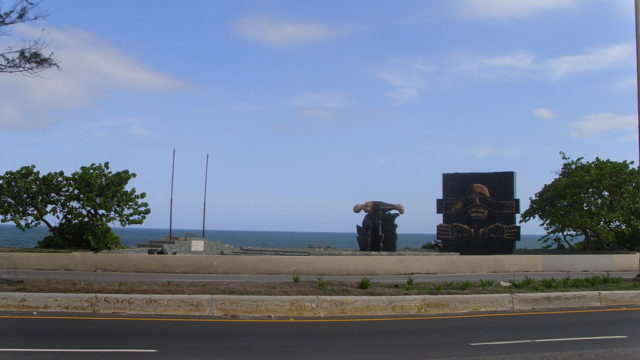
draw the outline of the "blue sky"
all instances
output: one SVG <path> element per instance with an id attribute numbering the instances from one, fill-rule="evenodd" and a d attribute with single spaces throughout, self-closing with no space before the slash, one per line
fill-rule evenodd
<path id="1" fill-rule="evenodd" d="M 11 36 L 0 39 L 0 45 L 43 34 L 62 65 L 35 77 L 0 74 L 0 173 L 34 163 L 41 171 L 73 171 L 92 162 L 110 161 L 113 169 L 129 169 L 139 175 L 131 184 L 148 195 L 152 211 L 143 227 L 168 227 L 172 148 L 176 148 L 176 172 L 174 196 L 174 228 L 201 228 L 205 156 L 210 153 L 207 222 L 208 229 L 354 232 L 363 215 L 352 213 L 352 205 L 373 199 L 405 205 L 406 213 L 397 219 L 400 232 L 433 233 L 441 219 L 434 206 L 441 195 L 442 172 L 517 171 L 517 196 L 524 211 L 531 196 L 553 179 L 561 164 L 560 150 L 575 157 L 638 161 L 633 0 L 610 0 L 248 1 L 45 0 L 41 7 L 51 13 L 45 22 L 14 28 Z M 543 233 L 536 223 L 523 224 L 523 233 Z"/>

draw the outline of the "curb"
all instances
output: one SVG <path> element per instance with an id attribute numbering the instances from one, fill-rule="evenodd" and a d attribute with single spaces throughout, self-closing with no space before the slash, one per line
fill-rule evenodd
<path id="1" fill-rule="evenodd" d="M 479 312 L 494 312 L 585 308 L 603 308 L 613 306 L 640 306 L 640 291 L 593 291 L 589 292 L 461 295 L 376 296 L 245 296 L 223 295 L 159 295 L 28 293 L 0 293 L 0 311 L 41 312 L 72 312 L 110 314 L 114 313 L 137 314 L 262 317 L 321 317 L 344 316 L 430 315 L 443 314 Z"/>

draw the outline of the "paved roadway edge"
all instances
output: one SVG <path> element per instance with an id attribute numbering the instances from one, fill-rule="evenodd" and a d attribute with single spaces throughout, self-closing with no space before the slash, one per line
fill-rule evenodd
<path id="1" fill-rule="evenodd" d="M 589 308 L 601 308 L 627 306 L 635 307 L 640 306 L 640 291 L 589 291 L 583 292 L 464 295 L 372 296 L 244 296 L 222 295 L 157 295 L 30 293 L 8 292 L 0 293 L 0 311 L 97 313 L 104 314 L 141 314 L 258 317 L 319 317 L 344 316 L 423 315 L 452 314 L 458 313 L 520 311 Z"/>

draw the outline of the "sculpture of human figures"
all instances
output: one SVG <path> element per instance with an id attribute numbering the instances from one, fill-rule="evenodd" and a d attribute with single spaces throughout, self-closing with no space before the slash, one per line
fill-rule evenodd
<path id="1" fill-rule="evenodd" d="M 449 215 L 449 222 L 437 225 L 437 239 L 442 241 L 445 251 L 455 251 L 463 254 L 476 253 L 511 253 L 513 249 L 513 242 L 520 239 L 520 227 L 513 224 L 503 224 L 495 217 L 499 214 L 504 214 L 508 218 L 512 218 L 518 210 L 517 199 L 499 200 L 492 198 L 487 187 L 481 184 L 471 184 L 468 189 L 465 196 L 457 199 L 446 199 L 442 202 L 441 213 Z"/>
<path id="2" fill-rule="evenodd" d="M 369 201 L 362 204 L 358 204 L 354 206 L 353 210 L 356 214 L 362 211 L 366 213 L 361 226 L 357 225 L 357 240 L 361 251 L 396 251 L 397 240 L 397 236 L 395 220 L 399 215 L 404 213 L 404 207 L 399 204 L 391 204 L 379 201 Z"/>

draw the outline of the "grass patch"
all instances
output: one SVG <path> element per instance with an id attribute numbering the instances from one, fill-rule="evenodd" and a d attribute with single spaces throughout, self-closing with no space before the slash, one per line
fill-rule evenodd
<path id="1" fill-rule="evenodd" d="M 325 280 L 321 277 L 317 277 L 316 280 L 316 285 L 315 283 L 316 288 L 320 290 L 324 290 L 327 288 L 327 284 Z"/>
<path id="2" fill-rule="evenodd" d="M 372 286 L 373 282 L 370 278 L 364 277 L 359 281 L 358 286 L 358 288 L 365 290 L 370 288 Z"/>
<path id="3" fill-rule="evenodd" d="M 514 281 L 515 286 L 504 287 L 494 280 L 434 282 L 416 282 L 409 280 L 393 283 L 375 283 L 365 276 L 359 281 L 346 282 L 325 280 L 321 276 L 313 280 L 294 282 L 247 282 L 167 281 L 121 281 L 111 282 L 44 279 L 26 279 L 22 281 L 7 279 L 0 281 L 0 292 L 68 293 L 129 294 L 181 294 L 204 295 L 269 295 L 292 296 L 297 295 L 350 296 L 446 295 L 526 293 L 545 292 L 594 291 L 611 291 L 640 290 L 640 282 L 606 275 L 598 275 L 585 278 L 548 278 L 539 280 L 525 279 Z"/>

